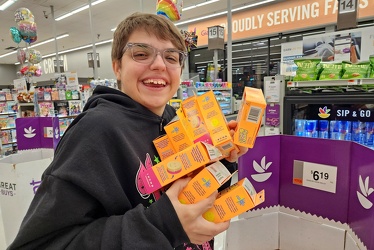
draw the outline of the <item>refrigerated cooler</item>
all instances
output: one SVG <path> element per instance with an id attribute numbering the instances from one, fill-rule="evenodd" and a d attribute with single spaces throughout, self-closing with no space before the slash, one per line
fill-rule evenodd
<path id="1" fill-rule="evenodd" d="M 374 129 L 374 93 L 370 92 L 359 92 L 325 93 L 315 93 L 309 94 L 301 93 L 284 96 L 284 110 L 283 129 L 285 134 L 307 137 L 330 139 L 341 140 L 354 141 L 372 148 L 374 147 L 373 141 Z"/>

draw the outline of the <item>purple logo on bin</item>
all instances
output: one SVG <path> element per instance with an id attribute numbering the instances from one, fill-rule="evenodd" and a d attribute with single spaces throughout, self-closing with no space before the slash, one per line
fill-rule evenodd
<path id="1" fill-rule="evenodd" d="M 374 189 L 371 187 L 369 187 L 369 176 L 365 177 L 364 181 L 363 178 L 360 174 L 359 179 L 359 183 L 360 191 L 357 191 L 357 196 L 360 203 L 365 209 L 370 209 L 373 205 L 373 203 L 369 200 L 369 196 L 374 192 Z"/>
<path id="2" fill-rule="evenodd" d="M 41 147 L 40 141 L 39 128 L 39 118 L 37 117 L 31 117 L 29 118 L 17 118 L 16 121 L 16 125 L 17 143 L 18 149 L 21 150 L 39 148 Z"/>
<path id="3" fill-rule="evenodd" d="M 261 159 L 261 163 L 259 165 L 254 159 L 253 162 L 253 167 L 256 172 L 257 172 L 256 174 L 252 174 L 251 176 L 255 181 L 259 182 L 263 182 L 269 179 L 272 174 L 272 172 L 268 172 L 267 170 L 268 170 L 272 163 L 273 162 L 266 162 L 266 156 L 265 156 Z"/>
<path id="4" fill-rule="evenodd" d="M 17 145 L 19 150 L 35 149 L 40 148 L 55 148 L 60 139 L 59 126 L 58 118 L 52 117 L 30 117 L 26 118 L 17 118 L 16 121 Z"/>

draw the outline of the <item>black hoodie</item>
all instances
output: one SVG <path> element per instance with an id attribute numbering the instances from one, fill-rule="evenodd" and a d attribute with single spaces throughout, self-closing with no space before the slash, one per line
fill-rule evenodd
<path id="1" fill-rule="evenodd" d="M 37 192 L 23 221 L 19 233 L 8 249 L 56 249 L 106 249 L 154 249 L 164 250 L 171 249 L 189 240 L 180 223 L 172 204 L 166 195 L 161 195 L 156 203 L 153 195 L 147 195 L 142 192 L 141 184 L 137 180 L 138 172 L 150 167 L 160 161 L 152 142 L 155 138 L 164 133 L 163 128 L 175 115 L 174 108 L 167 106 L 161 118 L 120 91 L 106 87 L 98 86 L 84 108 L 84 112 L 75 119 L 62 138 L 55 152 L 53 161 L 43 174 L 42 183 Z"/>

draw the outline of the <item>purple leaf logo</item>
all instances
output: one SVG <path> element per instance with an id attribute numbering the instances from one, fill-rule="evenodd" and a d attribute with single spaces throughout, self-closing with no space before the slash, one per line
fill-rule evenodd
<path id="1" fill-rule="evenodd" d="M 370 209 L 373 205 L 373 204 L 368 198 L 374 191 L 374 189 L 373 188 L 369 188 L 369 176 L 366 177 L 365 181 L 363 181 L 361 174 L 359 177 L 359 183 L 360 191 L 362 192 L 357 191 L 357 193 L 358 199 L 361 205 L 366 209 Z"/>
<path id="2" fill-rule="evenodd" d="M 264 156 L 261 160 L 261 164 L 258 164 L 254 159 L 253 162 L 253 167 L 257 174 L 252 174 L 251 176 L 255 181 L 259 182 L 263 182 L 270 178 L 270 177 L 272 174 L 272 172 L 267 172 L 272 163 L 273 162 L 270 162 L 266 163 L 266 156 Z"/>

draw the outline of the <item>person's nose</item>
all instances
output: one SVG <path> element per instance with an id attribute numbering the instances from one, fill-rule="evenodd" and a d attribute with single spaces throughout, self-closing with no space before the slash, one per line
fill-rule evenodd
<path id="1" fill-rule="evenodd" d="M 157 54 L 156 54 L 154 59 L 151 65 L 151 68 L 155 68 L 164 70 L 166 69 L 166 65 L 162 56 L 162 53 L 161 52 L 157 52 Z"/>

